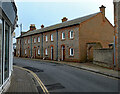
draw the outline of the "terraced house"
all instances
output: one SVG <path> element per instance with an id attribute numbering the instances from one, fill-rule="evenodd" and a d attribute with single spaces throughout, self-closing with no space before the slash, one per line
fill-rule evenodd
<path id="1" fill-rule="evenodd" d="M 44 27 L 44 25 L 41 25 L 41 29 L 37 29 L 37 31 L 34 24 L 33 23 L 30 27 L 30 30 L 28 31 L 24 34 L 17 38 L 17 45 L 16 52 L 17 56 L 26 57 L 38 58 L 43 59 L 57 60 L 60 61 L 60 60 L 65 61 L 84 62 L 88 60 L 91 61 L 93 60 L 93 49 L 103 48 L 107 48 L 109 47 L 108 45 L 109 43 L 113 43 L 114 39 L 114 28 L 112 25 L 105 16 L 105 7 L 102 5 L 100 8 L 100 12 L 99 12 L 89 15 L 71 20 L 68 20 L 65 16 L 62 20 L 62 23 L 56 24 L 48 27 Z"/>

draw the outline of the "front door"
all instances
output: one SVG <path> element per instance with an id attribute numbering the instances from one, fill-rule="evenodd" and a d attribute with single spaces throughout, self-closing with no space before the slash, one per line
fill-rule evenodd
<path id="1" fill-rule="evenodd" d="M 34 48 L 34 58 L 36 58 L 36 48 Z"/>
<path id="2" fill-rule="evenodd" d="M 51 47 L 51 60 L 53 60 L 53 47 Z"/>
<path id="3" fill-rule="evenodd" d="M 65 60 L 65 46 L 62 46 L 62 60 Z"/>
<path id="4" fill-rule="evenodd" d="M 28 56 L 30 57 L 31 53 L 30 55 L 30 48 L 29 51 L 28 55 L 29 54 Z"/>

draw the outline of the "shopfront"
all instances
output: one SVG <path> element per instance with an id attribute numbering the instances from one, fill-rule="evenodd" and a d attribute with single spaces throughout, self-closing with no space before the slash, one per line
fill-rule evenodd
<path id="1" fill-rule="evenodd" d="M 8 86 L 9 88 L 11 76 L 13 68 L 13 54 L 12 51 L 13 53 L 12 49 L 13 51 L 12 47 L 13 49 L 12 44 L 12 36 L 13 32 L 15 29 L 16 24 L 17 20 L 17 9 L 14 2 L 11 2 L 14 0 L 7 0 L 6 2 L 4 1 L 0 1 L 0 93 L 6 90 L 7 90 Z"/>

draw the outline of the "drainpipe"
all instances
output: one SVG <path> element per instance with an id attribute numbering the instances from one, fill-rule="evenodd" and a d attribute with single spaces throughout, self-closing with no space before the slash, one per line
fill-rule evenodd
<path id="1" fill-rule="evenodd" d="M 57 49 L 56 54 L 56 60 L 58 60 L 58 30 L 56 30 L 57 38 L 57 44 L 56 42 L 57 46 L 56 51 Z"/>
<path id="2" fill-rule="evenodd" d="M 118 61 L 119 57 L 118 52 L 119 54 L 119 44 L 118 46 L 119 42 L 119 37 L 118 39 L 119 35 L 119 26 L 118 28 L 119 24 L 119 12 L 120 8 L 118 7 L 120 7 L 119 3 L 120 5 L 120 0 L 115 0 L 113 1 L 114 5 L 114 57 L 115 61 L 114 59 L 114 64 L 116 67 L 117 69 L 118 67 L 119 62 Z"/>
<path id="3" fill-rule="evenodd" d="M 43 48 L 43 32 L 42 34 L 42 42 L 41 51 L 41 55 L 43 59 L 43 51 L 44 53 Z"/>
<path id="4" fill-rule="evenodd" d="M 113 63 L 115 68 L 116 64 L 116 59 L 115 56 L 116 58 L 115 52 L 116 54 L 115 45 L 115 35 L 114 38 L 114 63 Z"/>
<path id="5" fill-rule="evenodd" d="M 32 35 L 31 37 L 31 59 L 32 57 Z"/>

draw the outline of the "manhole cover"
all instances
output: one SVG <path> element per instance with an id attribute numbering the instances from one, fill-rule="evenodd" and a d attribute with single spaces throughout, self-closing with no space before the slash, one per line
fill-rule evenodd
<path id="1" fill-rule="evenodd" d="M 45 72 L 43 70 L 31 67 L 22 67 L 28 69 L 34 72 Z"/>
<path id="2" fill-rule="evenodd" d="M 52 90 L 61 89 L 66 88 L 59 83 L 54 83 L 56 84 L 44 85 L 46 86 L 48 90 Z"/>

